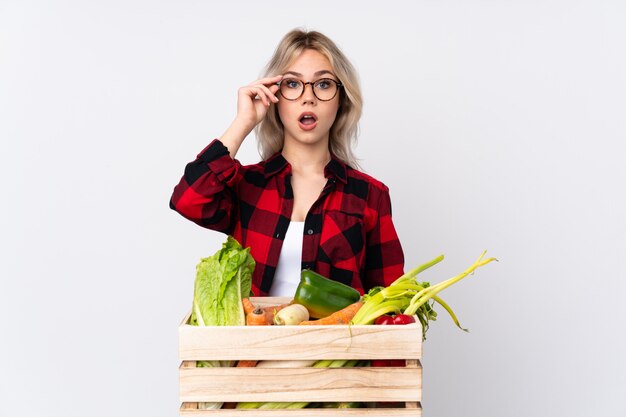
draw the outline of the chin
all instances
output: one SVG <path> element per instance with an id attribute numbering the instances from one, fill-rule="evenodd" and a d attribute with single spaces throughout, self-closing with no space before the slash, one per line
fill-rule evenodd
<path id="1" fill-rule="evenodd" d="M 314 136 L 310 135 L 300 135 L 296 136 L 292 136 L 296 142 L 308 145 L 313 145 L 317 144 L 321 142 L 325 142 L 325 137 Z"/>
<path id="2" fill-rule="evenodd" d="M 325 141 L 329 138 L 329 130 L 324 130 L 324 128 L 318 125 L 314 130 L 310 131 L 304 131 L 297 127 L 293 130 L 285 131 L 286 133 L 296 141 L 300 143 L 307 144 L 314 144 Z"/>

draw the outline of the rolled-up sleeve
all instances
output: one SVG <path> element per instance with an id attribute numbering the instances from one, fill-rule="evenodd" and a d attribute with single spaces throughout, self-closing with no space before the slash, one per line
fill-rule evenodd
<path id="1" fill-rule="evenodd" d="M 216 138 L 198 155 L 196 159 L 186 165 L 183 177 L 175 187 L 170 200 L 170 207 L 186 218 L 203 227 L 226 233 L 232 233 L 233 219 L 237 209 L 237 199 L 235 191 L 240 175 L 241 164 L 230 156 L 228 149 Z"/>

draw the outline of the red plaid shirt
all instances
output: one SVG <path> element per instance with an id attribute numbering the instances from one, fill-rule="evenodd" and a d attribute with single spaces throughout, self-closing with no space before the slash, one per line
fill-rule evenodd
<path id="1" fill-rule="evenodd" d="M 280 153 L 255 165 L 244 166 L 230 157 L 227 148 L 218 140 L 214 140 L 200 153 L 195 161 L 189 163 L 179 184 L 175 187 L 169 206 L 198 225 L 232 235 L 245 247 L 249 246 L 256 263 L 252 285 L 255 295 L 267 295 L 271 287 L 284 238 L 290 222 L 293 206 L 293 193 L 290 180 L 291 166 Z M 325 276 L 353 287 L 362 293 L 377 285 L 387 286 L 403 273 L 404 255 L 392 221 L 388 188 L 380 182 L 348 166 L 334 156 L 325 168 L 325 175 L 328 180 L 320 196 L 310 209 L 305 219 L 302 254 L 302 269 L 309 268 Z"/>

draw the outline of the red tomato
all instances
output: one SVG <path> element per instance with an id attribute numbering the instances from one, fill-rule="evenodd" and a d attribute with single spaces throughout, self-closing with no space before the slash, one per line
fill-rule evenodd
<path id="1" fill-rule="evenodd" d="M 374 324 L 379 325 L 391 325 L 396 323 L 394 323 L 394 319 L 392 316 L 386 315 L 382 315 L 375 320 Z"/>
<path id="2" fill-rule="evenodd" d="M 408 315 L 402 314 L 400 314 L 393 317 L 393 324 L 398 325 L 403 325 L 408 324 L 416 322 L 415 321 L 414 317 Z"/>
<path id="3" fill-rule="evenodd" d="M 415 321 L 412 316 L 404 315 L 398 315 L 394 316 L 386 315 L 382 315 L 375 320 L 375 325 L 393 325 L 406 324 L 411 323 Z M 374 367 L 405 367 L 405 360 L 372 360 L 370 364 Z"/>

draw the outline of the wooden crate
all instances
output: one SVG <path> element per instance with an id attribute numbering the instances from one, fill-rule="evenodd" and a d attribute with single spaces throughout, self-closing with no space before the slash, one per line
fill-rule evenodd
<path id="1" fill-rule="evenodd" d="M 421 416 L 422 370 L 420 360 L 422 352 L 422 331 L 419 323 L 397 326 L 210 326 L 204 327 L 188 325 L 190 314 L 185 317 L 179 328 L 180 386 L 181 416 L 249 417 L 256 416 L 279 417 L 366 416 Z M 299 360 L 304 359 L 406 359 L 406 367 L 302 368 L 196 368 L 196 360 Z M 247 402 L 401 402 L 404 407 L 388 408 L 333 409 L 239 410 L 235 409 L 199 410 L 197 402 Z M 288 299 L 276 297 L 251 298 L 257 306 L 284 304 Z"/>

